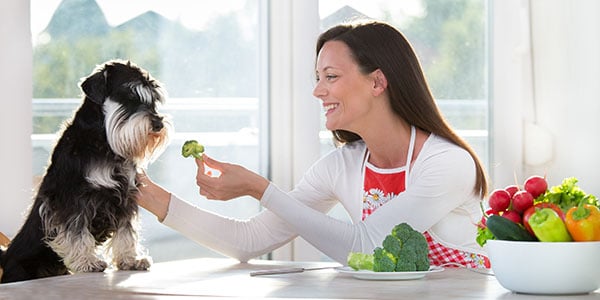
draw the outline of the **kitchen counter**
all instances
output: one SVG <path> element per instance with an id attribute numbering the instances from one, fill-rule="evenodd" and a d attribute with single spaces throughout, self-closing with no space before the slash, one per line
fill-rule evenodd
<path id="1" fill-rule="evenodd" d="M 547 296 L 529 295 L 513 293 L 503 288 L 492 275 L 461 268 L 447 268 L 440 272 L 430 273 L 421 279 L 385 281 L 356 279 L 352 275 L 333 268 L 275 275 L 250 276 L 251 271 L 276 269 L 288 267 L 335 267 L 332 263 L 291 262 L 259 260 L 242 263 L 230 259 L 208 258 L 157 263 L 148 271 L 114 271 L 110 270 L 100 273 L 82 273 L 0 285 L 0 299 L 126 299 L 221 298 L 225 297 L 247 299 L 270 298 L 346 299 L 547 299 Z M 582 295 L 553 297 L 557 299 L 600 299 L 600 289 L 593 293 Z"/>

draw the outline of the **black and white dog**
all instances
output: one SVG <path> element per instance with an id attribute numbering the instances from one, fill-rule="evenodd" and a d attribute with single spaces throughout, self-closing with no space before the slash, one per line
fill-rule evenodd
<path id="1" fill-rule="evenodd" d="M 79 272 L 101 272 L 111 265 L 122 270 L 147 270 L 152 262 L 138 241 L 138 206 L 136 202 L 136 173 L 143 169 L 161 153 L 167 145 L 171 124 L 157 109 L 166 96 L 160 83 L 154 79 L 144 70 L 130 62 L 113 60 L 97 67 L 80 85 L 84 94 L 83 101 L 71 121 L 66 122 L 61 136 L 54 148 L 50 162 L 24 225 L 6 249 L 0 253 L 0 267 L 4 270 L 0 282 L 12 282 Z"/>

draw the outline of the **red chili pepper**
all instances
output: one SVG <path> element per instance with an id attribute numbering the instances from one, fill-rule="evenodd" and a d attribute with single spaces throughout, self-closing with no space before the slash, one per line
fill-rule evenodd
<path id="1" fill-rule="evenodd" d="M 565 219 L 565 223 L 570 234 L 575 241 L 600 241 L 600 209 L 596 206 L 589 204 L 583 204 L 569 209 L 566 214 Z"/>

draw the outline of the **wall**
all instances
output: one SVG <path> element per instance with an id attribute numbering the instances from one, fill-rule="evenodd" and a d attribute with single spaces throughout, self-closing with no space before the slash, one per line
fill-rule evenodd
<path id="1" fill-rule="evenodd" d="M 547 164 L 532 168 L 538 172 L 547 170 L 548 178 L 553 182 L 565 177 L 574 176 L 578 178 L 580 185 L 585 191 L 600 196 L 600 178 L 597 173 L 600 166 L 600 135 L 598 131 L 600 127 L 600 20 L 600 1 L 590 0 L 566 1 L 533 1 L 534 62 L 536 78 L 535 85 L 538 92 L 536 101 L 539 106 L 538 115 L 539 123 L 549 131 L 553 138 L 553 157 Z"/>
<path id="2" fill-rule="evenodd" d="M 0 149 L 0 230 L 9 236 L 13 236 L 21 225 L 23 213 L 31 202 L 32 169 L 31 130 L 31 99 L 32 91 L 31 72 L 32 68 L 31 39 L 29 25 L 29 1 L 17 0 L 2 0 L 0 4 L 0 55 L 0 78 L 3 94 L 0 98 L 3 107 L 0 111 L 0 134 L 2 138 Z"/>
<path id="3" fill-rule="evenodd" d="M 600 145 L 600 136 L 597 132 L 600 109 L 600 30 L 600 2 L 592 0 L 569 1 L 565 0 L 510 0 L 506 1 L 493 1 L 494 20 L 492 33 L 493 39 L 493 117 L 494 138 L 493 143 L 493 160 L 490 172 L 493 176 L 492 187 L 502 187 L 515 182 L 515 176 L 520 184 L 527 177 L 534 174 L 547 175 L 550 185 L 559 185 L 563 178 L 574 176 L 579 179 L 579 185 L 587 192 L 600 196 L 600 186 L 596 170 L 600 165 L 600 157 L 596 150 Z M 531 41 L 530 36 L 529 19 L 531 19 Z M 532 10 L 529 16 L 529 3 Z"/>

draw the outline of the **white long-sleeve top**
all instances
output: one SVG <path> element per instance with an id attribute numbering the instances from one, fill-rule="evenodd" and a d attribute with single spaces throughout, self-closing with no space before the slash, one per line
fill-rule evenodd
<path id="1" fill-rule="evenodd" d="M 408 175 L 406 190 L 379 208 L 362 222 L 363 179 L 362 168 L 367 149 L 363 142 L 356 142 L 337 148 L 319 160 L 310 168 L 292 191 L 287 192 L 270 183 L 260 200 L 264 210 L 248 220 L 238 220 L 222 216 L 197 207 L 172 195 L 167 214 L 163 223 L 202 245 L 243 262 L 269 252 L 287 243 L 299 235 L 329 257 L 345 265 L 349 251 L 371 253 L 375 247 L 379 246 L 395 225 L 406 222 L 418 231 L 427 232 L 438 242 L 447 247 L 479 254 L 486 254 L 476 243 L 476 223 L 481 219 L 480 200 L 473 192 L 476 174 L 474 161 L 467 151 L 432 133 L 425 142 Z M 326 214 L 336 203 L 341 203 L 351 219 L 351 223 L 339 220 Z"/>

